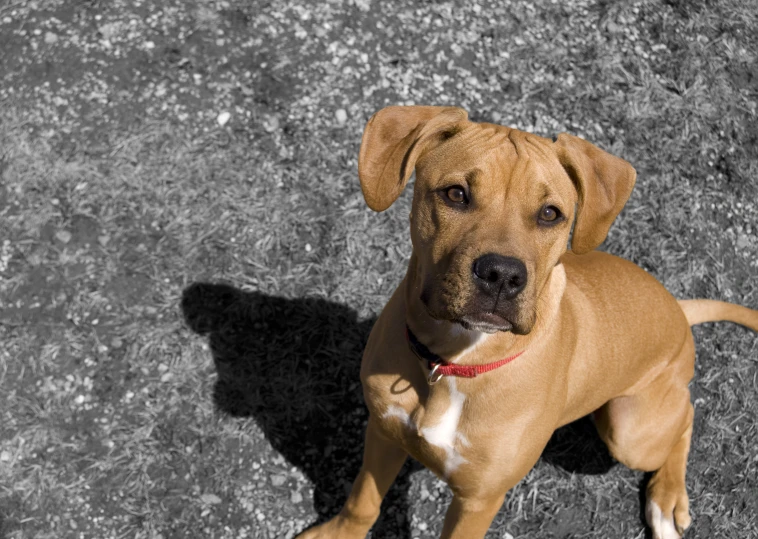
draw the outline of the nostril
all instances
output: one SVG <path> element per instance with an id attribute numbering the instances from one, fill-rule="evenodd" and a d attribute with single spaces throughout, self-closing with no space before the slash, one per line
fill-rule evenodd
<path id="1" fill-rule="evenodd" d="M 497 293 L 502 294 L 506 297 L 514 297 L 526 286 L 527 276 L 526 268 L 523 262 L 515 258 L 490 253 L 476 259 L 472 268 L 474 275 L 481 289 L 489 294 Z"/>

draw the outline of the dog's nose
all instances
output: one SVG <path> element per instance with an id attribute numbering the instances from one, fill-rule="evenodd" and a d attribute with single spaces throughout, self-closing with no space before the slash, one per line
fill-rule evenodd
<path id="1" fill-rule="evenodd" d="M 506 299 L 513 299 L 525 288 L 527 281 L 527 269 L 522 261 L 513 257 L 507 257 L 491 253 L 478 258 L 474 261 L 472 269 L 477 286 L 483 291 L 491 295 L 499 294 Z"/>

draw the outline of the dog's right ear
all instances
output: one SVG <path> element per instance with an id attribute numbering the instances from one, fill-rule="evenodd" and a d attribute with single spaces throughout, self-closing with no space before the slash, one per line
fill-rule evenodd
<path id="1" fill-rule="evenodd" d="M 416 106 L 389 106 L 375 113 L 365 126 L 359 155 L 358 172 L 362 190 L 367 206 L 376 211 L 384 211 L 398 198 L 423 153 L 456 133 L 460 125 L 467 120 L 467 111 L 452 107 Z"/>

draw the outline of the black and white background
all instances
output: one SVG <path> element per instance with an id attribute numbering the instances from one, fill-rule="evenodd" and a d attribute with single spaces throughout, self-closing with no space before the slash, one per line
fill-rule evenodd
<path id="1" fill-rule="evenodd" d="M 355 172 L 362 127 L 373 112 L 388 104 L 461 105 L 474 119 L 498 122 L 548 136 L 567 130 L 631 162 L 638 171 L 637 187 L 602 248 L 642 265 L 680 298 L 705 297 L 758 306 L 758 5 L 748 0 L 541 1 L 215 0 L 0 0 L 0 538 L 287 538 L 337 511 L 358 468 L 366 416 L 358 382 L 359 357 L 372 322 L 402 276 L 410 251 L 407 229 L 410 189 L 383 215 L 365 208 Z M 698 357 L 692 392 L 696 413 L 688 479 L 694 522 L 687 538 L 758 538 L 758 338 L 747 330 L 724 323 L 695 328 Z M 645 538 L 640 502 L 645 477 L 612 462 L 586 420 L 558 431 L 536 468 L 509 494 L 488 538 Z M 372 537 L 436 538 L 450 494 L 432 474 L 409 463 L 388 499 Z"/>

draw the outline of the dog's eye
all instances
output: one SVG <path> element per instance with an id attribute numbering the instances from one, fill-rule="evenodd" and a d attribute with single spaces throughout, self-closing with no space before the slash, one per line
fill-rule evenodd
<path id="1" fill-rule="evenodd" d="M 446 197 L 452 202 L 458 204 L 466 204 L 468 201 L 464 187 L 458 186 L 454 186 L 449 188 L 445 192 Z"/>
<path id="2" fill-rule="evenodd" d="M 545 225 L 551 225 L 555 224 L 561 220 L 562 215 L 560 211 L 554 206 L 547 205 L 541 208 L 538 218 L 539 223 Z"/>

